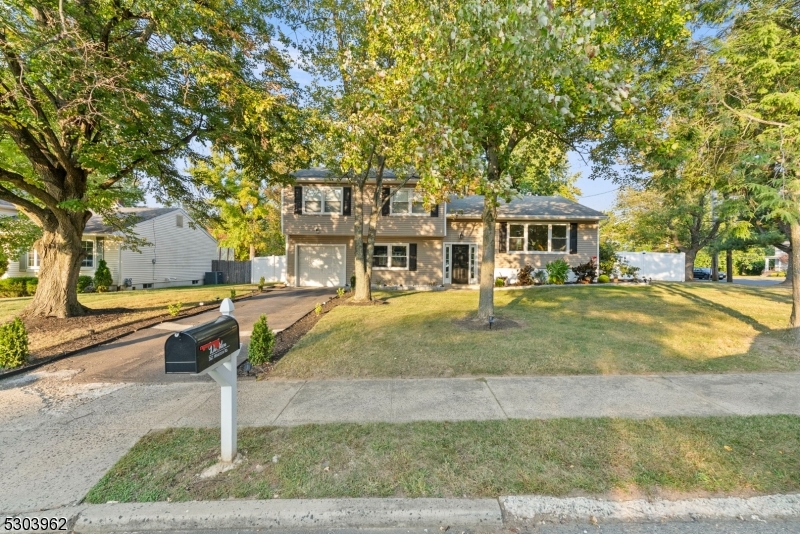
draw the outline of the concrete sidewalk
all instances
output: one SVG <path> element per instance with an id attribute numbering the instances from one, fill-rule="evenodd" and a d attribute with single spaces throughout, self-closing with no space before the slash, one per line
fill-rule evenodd
<path id="1" fill-rule="evenodd" d="M 645 376 L 503 377 L 480 379 L 408 379 L 320 381 L 242 381 L 239 386 L 239 422 L 241 426 L 294 425 L 307 423 L 440 420 L 477 420 L 519 418 L 594 417 L 644 417 L 678 415 L 800 414 L 800 373 L 761 373 L 755 374 Z M 180 426 L 219 426 L 219 389 L 215 384 L 204 382 L 167 384 L 87 383 L 72 380 L 76 372 L 61 370 L 52 373 L 36 372 L 0 382 L 0 472 L 4 473 L 0 493 L 0 511 L 23 512 L 77 504 L 110 467 L 142 436 L 153 429 Z"/>

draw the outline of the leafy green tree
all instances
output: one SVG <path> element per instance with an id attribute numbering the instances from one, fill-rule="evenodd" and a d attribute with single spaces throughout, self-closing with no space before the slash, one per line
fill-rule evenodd
<path id="1" fill-rule="evenodd" d="M 768 217 L 787 225 L 791 245 L 793 305 L 790 321 L 800 343 L 800 212 L 800 67 L 800 16 L 796 0 L 758 0 L 739 2 L 715 0 L 701 3 L 702 12 L 708 21 L 720 29 L 720 35 L 709 43 L 714 60 L 708 64 L 717 89 L 714 101 L 731 123 L 735 124 L 740 140 L 738 168 L 750 191 Z"/>
<path id="2" fill-rule="evenodd" d="M 314 78 L 309 91 L 311 103 L 319 120 L 315 146 L 316 159 L 329 170 L 331 179 L 348 182 L 353 185 L 352 215 L 355 250 L 355 283 L 353 301 L 371 301 L 372 261 L 379 214 L 382 208 L 415 174 L 415 160 L 421 155 L 414 151 L 413 131 L 409 126 L 414 104 L 409 85 L 411 60 L 416 51 L 411 31 L 418 27 L 421 11 L 411 4 L 389 3 L 372 0 L 361 2 L 346 0 L 287 1 L 284 16 L 297 37 L 286 40 L 301 52 L 303 66 Z M 388 197 L 381 194 L 390 176 L 392 181 Z"/>
<path id="3" fill-rule="evenodd" d="M 497 206 L 500 198 L 510 198 L 516 191 L 510 169 L 515 152 L 526 139 L 554 139 L 561 150 L 599 135 L 608 118 L 631 108 L 630 93 L 637 57 L 655 56 L 660 47 L 684 34 L 686 18 L 682 6 L 670 0 L 643 7 L 640 2 L 570 2 L 490 0 L 468 0 L 461 2 L 440 2 L 424 5 L 426 23 L 419 26 L 416 79 L 412 89 L 417 100 L 416 113 L 420 123 L 428 128 L 423 150 L 432 157 L 422 172 L 424 187 L 430 191 L 466 191 L 484 195 L 478 318 L 482 320 L 493 314 L 493 287 Z"/>
<path id="4" fill-rule="evenodd" d="M 257 255 L 283 255 L 285 251 L 285 243 L 280 224 L 280 200 L 281 188 L 236 167 L 228 154 L 215 153 L 207 160 L 201 161 L 190 168 L 189 172 L 198 183 L 202 183 L 210 193 L 206 200 L 201 216 L 207 219 L 210 231 L 222 246 L 233 248 L 237 259 L 241 260 L 252 259 Z"/>
<path id="5" fill-rule="evenodd" d="M 76 286 L 83 254 L 80 237 L 93 210 L 112 218 L 116 201 L 147 189 L 158 201 L 195 204 L 203 187 L 179 171 L 174 162 L 197 160 L 204 145 L 236 153 L 236 163 L 253 173 L 279 180 L 289 178 L 275 163 L 285 148 L 297 146 L 292 132 L 298 131 L 287 62 L 271 42 L 271 3 L 266 0 L 211 0 L 203 2 L 160 2 L 145 0 L 133 3 L 105 0 L 82 2 L 7 0 L 0 9 L 0 147 L 0 199 L 13 203 L 43 230 L 35 247 L 41 259 L 40 286 L 25 314 L 61 317 L 81 315 L 87 310 L 77 301 Z"/>

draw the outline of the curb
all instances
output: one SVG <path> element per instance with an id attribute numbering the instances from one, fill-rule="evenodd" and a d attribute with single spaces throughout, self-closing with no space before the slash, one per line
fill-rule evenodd
<path id="1" fill-rule="evenodd" d="M 141 531 L 167 530 L 182 531 L 244 529 L 282 529 L 390 528 L 394 527 L 455 529 L 474 527 L 496 529 L 513 524 L 548 521 L 586 523 L 655 522 L 669 520 L 690 521 L 703 519 L 753 521 L 800 518 L 800 493 L 743 498 L 731 497 L 676 500 L 644 500 L 614 501 L 586 498 L 562 498 L 539 496 L 509 496 L 492 499 L 421 498 L 415 499 L 393 498 L 293 499 L 131 503 L 111 503 L 95 505 L 81 505 L 14 515 L 18 518 L 64 518 L 69 529 L 78 534 L 88 534 L 120 530 Z"/>

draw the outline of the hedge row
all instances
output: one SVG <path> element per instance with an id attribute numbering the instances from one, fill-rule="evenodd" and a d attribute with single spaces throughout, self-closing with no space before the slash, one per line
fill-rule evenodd
<path id="1" fill-rule="evenodd" d="M 0 298 L 32 296 L 35 292 L 38 284 L 38 278 L 34 277 L 11 277 L 13 278 L 1 279 L 0 282 Z"/>

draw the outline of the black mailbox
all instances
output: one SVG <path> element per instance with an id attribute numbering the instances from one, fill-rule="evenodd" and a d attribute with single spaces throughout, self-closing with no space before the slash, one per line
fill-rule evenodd
<path id="1" fill-rule="evenodd" d="M 199 373 L 214 365 L 240 348 L 238 321 L 228 316 L 221 316 L 216 320 L 170 335 L 165 343 L 165 370 L 166 374 L 175 373 Z"/>

